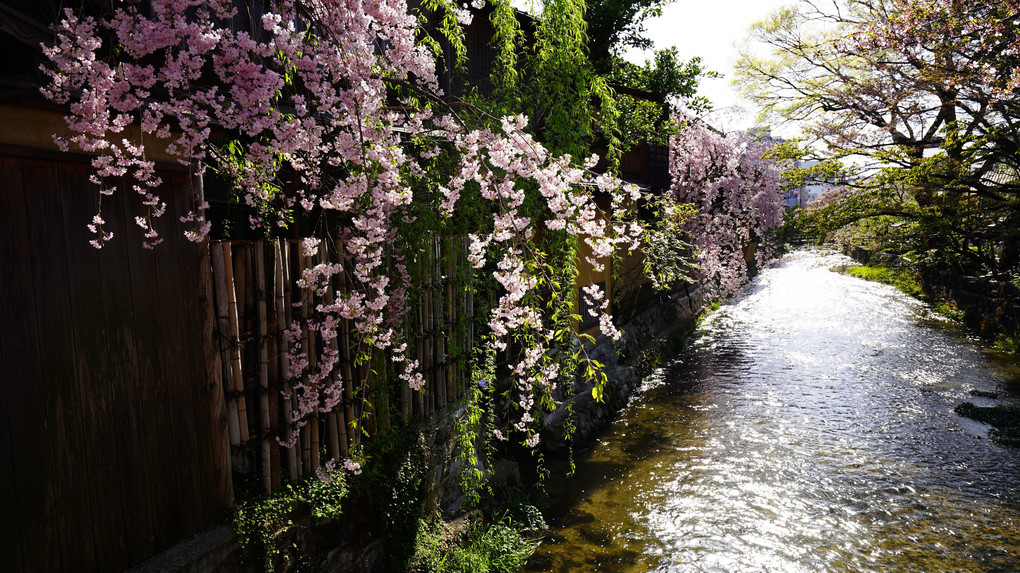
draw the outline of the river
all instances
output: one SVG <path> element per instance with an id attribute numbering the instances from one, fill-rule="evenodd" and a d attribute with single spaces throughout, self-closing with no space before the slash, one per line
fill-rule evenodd
<path id="1" fill-rule="evenodd" d="M 549 485 L 551 535 L 541 544 L 527 571 L 758 571 L 781 572 L 856 571 L 1020 571 L 1020 451 L 997 445 L 987 438 L 987 426 L 953 414 L 954 406 L 968 400 L 985 406 L 999 401 L 973 397 L 971 391 L 1000 392 L 1013 402 L 1020 369 L 923 305 L 889 287 L 828 271 L 850 260 L 833 253 L 798 250 L 762 272 L 741 293 L 709 316 L 674 361 L 650 376 L 612 426 L 590 448 L 577 454 L 577 475 Z M 553 463 L 553 475 L 564 470 Z"/>

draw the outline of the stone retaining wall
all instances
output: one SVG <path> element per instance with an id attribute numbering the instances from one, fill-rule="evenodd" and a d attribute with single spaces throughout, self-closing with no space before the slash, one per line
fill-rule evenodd
<path id="1" fill-rule="evenodd" d="M 683 337 L 693 329 L 697 316 L 709 301 L 704 293 L 695 285 L 660 295 L 657 303 L 634 318 L 622 327 L 623 337 L 615 343 L 603 335 L 598 336 L 587 355 L 603 364 L 608 380 L 604 389 L 602 402 L 596 402 L 592 396 L 593 382 L 575 384 L 573 397 L 563 401 L 555 411 L 546 415 L 542 438 L 545 449 L 556 452 L 565 446 L 564 427 L 568 413 L 568 404 L 572 405 L 575 429 L 570 439 L 573 444 L 581 444 L 590 440 L 596 432 L 608 424 L 616 413 L 624 407 L 643 379 L 662 358 L 671 354 Z"/>
<path id="2" fill-rule="evenodd" d="M 1013 336 L 1020 332 L 1020 290 L 1014 285 L 993 280 L 954 276 L 944 273 L 929 272 L 922 275 L 921 280 L 923 290 L 931 299 L 951 302 L 963 312 L 966 324 L 984 336 L 993 337 L 999 334 Z"/>

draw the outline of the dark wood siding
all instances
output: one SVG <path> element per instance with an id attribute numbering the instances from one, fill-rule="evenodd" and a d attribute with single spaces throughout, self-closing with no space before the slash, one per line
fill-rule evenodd
<path id="1" fill-rule="evenodd" d="M 112 571 L 139 562 L 211 524 L 217 513 L 231 503 L 225 480 L 224 430 L 213 418 L 217 387 L 208 385 L 207 355 L 203 347 L 208 283 L 206 247 L 185 240 L 176 219 L 189 209 L 191 187 L 183 173 L 161 172 L 171 207 L 161 220 L 164 245 L 144 251 L 134 217 L 143 213 L 138 195 L 124 191 L 104 199 L 103 216 L 116 236 L 102 251 L 92 248 L 86 226 L 97 208 L 98 190 L 88 179 L 88 163 L 0 153 L 0 431 L 0 554 L 4 555 L 3 570 L 26 571 Z"/>

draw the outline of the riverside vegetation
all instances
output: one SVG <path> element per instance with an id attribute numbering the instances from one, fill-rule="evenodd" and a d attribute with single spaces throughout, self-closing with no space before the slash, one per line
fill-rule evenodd
<path id="1" fill-rule="evenodd" d="M 490 567 L 500 570 L 519 559 L 502 551 L 526 526 L 495 509 L 478 469 L 497 449 L 538 460 L 542 413 L 557 408 L 557 387 L 593 382 L 592 397 L 600 401 L 607 376 L 586 351 L 593 337 L 577 332 L 578 304 L 585 304 L 604 336 L 618 339 L 605 286 L 576 284 L 581 267 L 601 272 L 618 252 L 639 250 L 666 229 L 673 240 L 656 242 L 649 273 L 663 289 L 692 278 L 719 295 L 731 293 L 742 276 L 744 243 L 759 242 L 761 259 L 771 253 L 766 244 L 781 215 L 777 164 L 766 156 L 768 145 L 743 134 L 719 134 L 690 112 L 709 106 L 696 92 L 698 80 L 710 72 L 666 49 L 642 67 L 623 63 L 624 46 L 646 46 L 642 22 L 659 11 L 665 0 L 549 0 L 526 29 L 507 0 L 463 4 L 447 0 L 429 0 L 411 9 L 403 0 L 323 2 L 319 0 L 276 0 L 247 13 L 228 0 L 154 0 L 147 4 L 87 5 L 55 14 L 53 43 L 45 47 L 46 97 L 67 110 L 67 134 L 57 145 L 91 154 L 97 211 L 87 226 L 97 250 L 117 241 L 105 219 L 104 196 L 130 192 L 146 214 L 135 219 L 146 248 L 159 248 L 163 234 L 180 226 L 189 240 L 201 243 L 236 231 L 218 219 L 201 177 L 223 186 L 220 204 L 243 213 L 257 235 L 300 238 L 298 270 L 301 301 L 313 300 L 285 330 L 281 411 L 288 427 L 274 439 L 293 452 L 301 429 L 317 429 L 321 417 L 341 407 L 348 410 L 341 438 L 309 481 L 288 483 L 278 495 L 242 503 L 235 522 L 247 554 L 268 571 L 311 568 L 325 551 L 327 532 L 361 523 L 370 514 L 380 526 L 365 529 L 402 547 L 394 561 L 405 567 Z M 426 384 L 415 346 L 415 291 L 423 276 L 437 273 L 433 252 L 435 240 L 461 244 L 457 287 L 473 294 L 473 347 L 449 349 L 469 362 L 462 445 L 466 498 L 489 511 L 453 536 L 420 513 L 421 477 L 412 411 L 400 411 Z M 662 202 L 618 178 L 620 155 L 641 141 L 670 142 L 671 192 Z M 493 26 L 492 94 L 469 85 L 456 95 L 440 87 L 444 74 L 465 78 L 465 27 L 476 17 L 488 17 Z M 178 161 L 193 176 L 192 203 L 182 220 L 166 222 L 165 188 L 152 158 L 154 146 Z M 467 554 L 414 566 L 418 538 L 434 549 L 458 539 Z"/>
<path id="2" fill-rule="evenodd" d="M 242 562 L 268 572 L 313 571 L 329 559 L 339 537 L 350 541 L 350 563 L 365 566 L 363 547 L 377 542 L 374 565 L 395 572 L 431 573 L 450 572 L 499 572 L 519 570 L 537 544 L 536 537 L 545 527 L 540 511 L 532 505 L 527 495 L 517 488 L 488 493 L 474 509 L 448 524 L 437 512 L 422 509 L 421 490 L 426 473 L 428 451 L 416 427 L 397 427 L 371 441 L 365 454 L 366 470 L 355 476 L 344 470 L 328 469 L 269 498 L 256 497 L 240 504 L 233 521 L 242 550 Z"/>

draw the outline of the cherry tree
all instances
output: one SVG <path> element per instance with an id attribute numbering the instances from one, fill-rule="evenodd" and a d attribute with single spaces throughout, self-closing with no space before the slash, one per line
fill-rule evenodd
<path id="1" fill-rule="evenodd" d="M 922 265 L 964 273 L 997 275 L 1003 278 L 1020 273 L 1020 245 L 1013 230 L 1020 219 L 1017 180 L 1020 107 L 1016 96 L 1020 81 L 1020 4 L 1015 0 L 858 0 L 827 3 L 808 1 L 778 11 L 751 28 L 751 39 L 767 51 L 747 50 L 738 63 L 737 80 L 774 120 L 793 119 L 804 124 L 818 159 L 854 158 L 845 171 L 856 208 L 839 210 L 845 222 L 877 217 L 916 228 L 910 239 L 886 245 Z"/>
<path id="2" fill-rule="evenodd" d="M 684 226 L 699 251 L 697 262 L 700 268 L 697 274 L 702 287 L 709 289 L 713 296 L 725 297 L 735 292 L 749 278 L 744 252 L 753 241 L 760 245 L 755 254 L 758 264 L 763 264 L 772 254 L 770 245 L 765 241 L 771 229 L 780 223 L 784 210 L 779 184 L 779 165 L 765 154 L 771 147 L 769 142 L 742 132 L 724 134 L 715 130 L 704 121 L 686 112 L 680 112 L 675 120 L 681 129 L 670 139 L 670 172 L 672 180 L 671 194 L 674 202 L 693 204 L 696 212 Z"/>
<path id="3" fill-rule="evenodd" d="M 299 404 L 296 421 L 335 407 L 341 401 L 339 355 L 327 345 L 312 355 L 300 347 L 301 333 L 309 328 L 325 341 L 336 339 L 340 322 L 352 320 L 359 349 L 385 354 L 400 366 L 401 380 L 417 391 L 424 382 L 401 328 L 411 281 L 408 267 L 415 254 L 400 237 L 427 233 L 457 217 L 467 207 L 486 216 L 469 220 L 471 266 L 489 269 L 502 291 L 488 321 L 488 351 L 504 350 L 513 338 L 529 341 L 510 365 L 519 406 L 516 428 L 530 447 L 538 442 L 531 415 L 536 404 L 548 404 L 559 374 L 558 358 L 548 351 L 570 321 L 550 319 L 537 290 L 552 278 L 532 240 L 539 233 L 565 233 L 591 245 L 590 263 L 598 269 L 619 245 L 635 245 L 639 229 L 598 215 L 591 190 L 609 194 L 617 206 L 637 191 L 613 177 L 591 173 L 594 156 L 582 163 L 568 156 L 555 156 L 529 134 L 525 116 L 491 117 L 472 107 L 450 104 L 438 87 L 435 59 L 415 38 L 424 28 L 403 0 L 278 0 L 265 3 L 263 15 L 244 30 L 233 24 L 238 14 L 231 0 L 152 0 L 148 7 L 124 2 L 102 15 L 83 16 L 68 9 L 56 29 L 56 41 L 46 48 L 49 99 L 68 106 L 67 122 L 72 135 L 58 144 L 93 153 L 94 181 L 98 186 L 97 211 L 89 226 L 97 249 L 115 239 L 103 223 L 103 200 L 127 181 L 148 215 L 136 219 L 150 248 L 158 246 L 166 206 L 149 148 L 160 146 L 199 175 L 211 167 L 229 177 L 240 200 L 252 209 L 251 226 L 270 230 L 286 226 L 296 212 L 319 210 L 332 214 L 333 225 L 304 240 L 305 254 L 333 245 L 326 237 L 341 236 L 351 268 L 322 262 L 302 270 L 300 286 L 328 295 L 305 322 L 294 322 L 287 333 L 292 343 L 290 370 Z M 189 240 L 208 240 L 207 205 L 200 197 L 184 219 Z M 437 10 L 465 21 L 470 15 L 454 3 L 436 1 Z M 605 316 L 604 294 L 596 288 L 585 296 Z M 337 290 L 335 278 L 343 273 L 353 289 Z M 618 336 L 607 316 L 601 317 L 607 335 Z M 524 206 L 539 202 L 542 210 Z"/>

